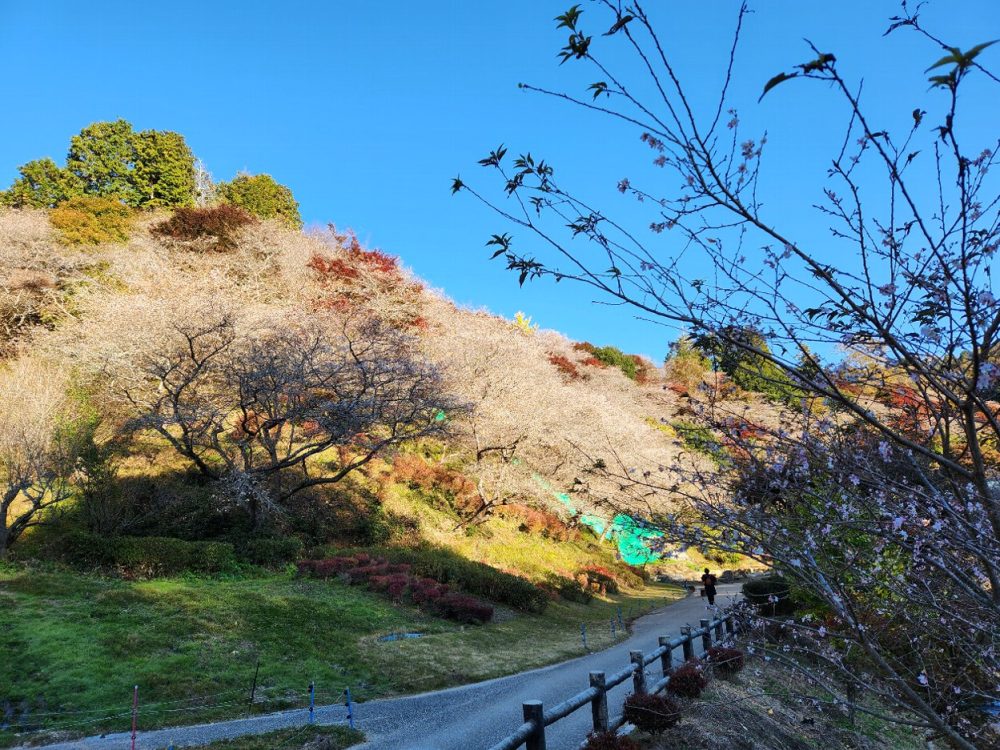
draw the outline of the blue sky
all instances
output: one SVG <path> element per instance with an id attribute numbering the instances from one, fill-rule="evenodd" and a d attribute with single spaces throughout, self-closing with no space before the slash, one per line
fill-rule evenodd
<path id="1" fill-rule="evenodd" d="M 507 227 L 470 199 L 449 194 L 450 177 L 484 181 L 475 162 L 502 141 L 514 152 L 530 150 L 552 161 L 562 179 L 642 227 L 650 221 L 615 191 L 617 180 L 648 164 L 648 154 L 633 132 L 546 98 L 517 91 L 519 80 L 578 92 L 600 76 L 557 65 L 555 54 L 566 38 L 551 20 L 571 3 L 544 0 L 385 2 L 173 1 L 169 3 L 0 0 L 0 53 L 4 58 L 3 100 L 9 113 L 0 121 L 0 183 L 10 183 L 20 163 L 46 155 L 62 161 L 70 136 L 91 122 L 125 117 L 137 127 L 180 131 L 219 180 L 240 171 L 267 172 L 294 190 L 307 223 L 354 228 L 364 242 L 400 256 L 414 271 L 460 303 L 509 316 L 522 309 L 543 325 L 575 337 L 661 357 L 675 333 L 636 319 L 627 311 L 598 304 L 584 288 L 538 282 L 519 289 L 516 278 L 488 259 L 484 240 Z M 822 245 L 825 232 L 809 205 L 820 198 L 820 177 L 842 132 L 833 97 L 823 87 L 790 82 L 757 104 L 760 87 L 771 75 L 810 58 L 803 36 L 835 54 L 848 79 L 866 76 L 866 97 L 877 120 L 902 124 L 927 90 L 923 71 L 939 54 L 910 34 L 880 37 L 899 4 L 877 0 L 826 2 L 759 0 L 747 22 L 735 91 L 744 123 L 768 132 L 771 149 L 765 182 L 772 210 L 796 231 Z M 665 42 L 690 84 L 696 106 L 707 106 L 717 88 L 738 5 L 728 0 L 697 3 L 647 0 L 659 13 Z M 1000 4 L 992 0 L 934 0 L 923 15 L 942 37 L 964 47 L 1000 36 Z M 599 14 L 584 0 L 584 21 Z M 970 133 L 985 144 L 994 133 Z"/>

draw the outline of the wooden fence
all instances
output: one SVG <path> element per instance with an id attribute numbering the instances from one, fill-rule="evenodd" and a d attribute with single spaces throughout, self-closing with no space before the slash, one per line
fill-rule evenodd
<path id="1" fill-rule="evenodd" d="M 528 750 L 546 750 L 545 728 L 590 704 L 592 714 L 593 731 L 618 730 L 625 722 L 622 714 L 613 719 L 609 718 L 607 694 L 609 690 L 632 678 L 634 693 L 658 693 L 665 689 L 673 668 L 673 651 L 681 647 L 684 661 L 694 657 L 696 639 L 701 638 L 703 650 L 707 651 L 715 642 L 721 642 L 725 633 L 732 635 L 736 630 L 736 622 L 732 613 L 728 613 L 714 620 L 702 619 L 697 631 L 688 626 L 681 629 L 681 634 L 673 639 L 663 635 L 658 639 L 659 647 L 647 655 L 638 650 L 630 650 L 630 664 L 618 673 L 608 677 L 605 672 L 590 672 L 590 687 L 545 711 L 541 701 L 527 701 L 523 703 L 523 724 L 513 733 L 489 749 L 492 750 L 515 750 L 523 745 Z M 651 684 L 647 684 L 645 668 L 657 660 L 661 661 L 662 677 Z"/>

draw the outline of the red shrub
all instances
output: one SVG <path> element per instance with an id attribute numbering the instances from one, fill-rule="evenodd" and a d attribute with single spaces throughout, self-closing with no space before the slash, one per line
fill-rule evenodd
<path id="1" fill-rule="evenodd" d="M 314 255 L 307 264 L 307 267 L 315 271 L 321 276 L 350 282 L 356 280 L 359 275 L 358 269 L 348 264 L 345 260 L 338 258 L 325 258 L 319 255 Z"/>
<path id="2" fill-rule="evenodd" d="M 686 384 L 677 382 L 668 382 L 666 387 L 678 395 L 688 397 L 690 394 L 688 386 Z"/>
<path id="3" fill-rule="evenodd" d="M 703 665 L 696 659 L 692 659 L 677 668 L 671 675 L 667 684 L 667 691 L 674 695 L 687 698 L 698 698 L 707 685 L 707 679 L 704 674 Z"/>
<path id="4" fill-rule="evenodd" d="M 616 732 L 608 731 L 609 732 L 591 733 L 589 734 L 582 750 L 640 750 L 640 745 L 634 740 L 627 736 L 619 736 Z"/>
<path id="5" fill-rule="evenodd" d="M 480 624 L 492 619 L 493 607 L 487 603 L 470 596 L 451 591 L 449 587 L 432 578 L 422 578 L 411 575 L 411 565 L 403 563 L 389 563 L 384 558 L 372 557 L 364 553 L 351 557 L 338 557 L 321 560 L 303 561 L 296 564 L 300 575 L 310 575 L 320 578 L 327 578 L 343 573 L 352 585 L 365 584 L 373 591 L 384 593 L 396 601 L 402 601 L 408 594 L 413 603 L 442 617 L 470 624 Z"/>
<path id="6" fill-rule="evenodd" d="M 420 605 L 434 602 L 449 592 L 449 588 L 446 584 L 442 584 L 435 580 L 430 578 L 411 579 L 410 588 L 411 598 L 415 604 Z"/>
<path id="7" fill-rule="evenodd" d="M 586 366 L 594 367 L 602 369 L 608 367 L 605 363 L 595 357 L 591 356 L 583 360 L 582 364 Z"/>
<path id="8" fill-rule="evenodd" d="M 664 696 L 648 694 L 632 694 L 625 700 L 623 714 L 625 720 L 645 732 L 658 733 L 676 725 L 681 717 L 680 709 L 676 702 Z"/>
<path id="9" fill-rule="evenodd" d="M 415 455 L 405 454 L 395 457 L 393 464 L 393 475 L 397 481 L 405 482 L 413 489 L 420 489 L 444 494 L 453 508 L 460 512 L 470 512 L 479 509 L 481 503 L 475 482 L 462 473 L 442 464 L 432 464 Z"/>
<path id="10" fill-rule="evenodd" d="M 298 575 L 305 576 L 313 574 L 316 561 L 308 560 L 300 560 L 295 563 Z"/>
<path id="11" fill-rule="evenodd" d="M 434 608 L 441 616 L 461 622 L 472 624 L 480 624 L 492 620 L 494 610 L 492 606 L 473 597 L 455 592 L 450 592 L 440 597 L 433 602 Z"/>
<path id="12" fill-rule="evenodd" d="M 550 354 L 548 359 L 550 363 L 556 367 L 560 372 L 570 380 L 580 379 L 581 375 L 574 362 L 563 355 L 554 354 Z"/>
<path id="13" fill-rule="evenodd" d="M 503 506 L 498 511 L 498 515 L 520 521 L 519 530 L 524 533 L 537 534 L 545 538 L 549 538 L 559 541 L 569 541 L 576 538 L 579 534 L 571 528 L 557 515 L 522 504 L 511 503 Z"/>
<path id="14" fill-rule="evenodd" d="M 258 222 L 257 218 L 243 209 L 229 204 L 222 204 L 217 206 L 202 208 L 178 208 L 170 218 L 151 227 L 151 233 L 172 239 L 186 241 L 209 240 L 214 250 L 231 250 L 234 246 L 237 231 L 243 227 Z"/>
<path id="15" fill-rule="evenodd" d="M 602 594 L 609 593 L 615 594 L 619 592 L 620 588 L 618 579 L 612 572 L 605 568 L 600 566 L 590 566 L 580 570 L 577 577 L 584 577 L 585 581 L 584 585 L 589 589 Z"/>
<path id="16" fill-rule="evenodd" d="M 714 646 L 709 648 L 706 654 L 708 660 L 716 672 L 722 675 L 730 676 L 736 674 L 744 668 L 745 662 L 745 658 L 743 652 L 737 649 L 733 648 L 718 646 Z"/>

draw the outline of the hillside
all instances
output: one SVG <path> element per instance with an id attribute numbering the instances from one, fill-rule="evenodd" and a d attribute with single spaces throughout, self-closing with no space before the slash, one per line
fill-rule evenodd
<path id="1" fill-rule="evenodd" d="M 643 514 L 672 508 L 675 500 L 664 492 L 635 504 L 600 467 L 620 467 L 635 475 L 655 474 L 661 485 L 680 483 L 690 470 L 712 471 L 712 462 L 672 426 L 697 420 L 691 401 L 672 390 L 661 368 L 641 361 L 636 379 L 592 356 L 592 346 L 572 342 L 560 334 L 459 307 L 406 272 L 395 258 L 360 247 L 352 237 L 329 232 L 304 233 L 265 222 L 243 229 L 231 249 L 221 253 L 201 243 L 159 239 L 148 230 L 163 216 L 145 216 L 132 230 L 127 242 L 83 249 L 61 246 L 43 211 L 8 211 L 0 219 L 7 353 L 14 367 L 57 374 L 88 390 L 101 411 L 98 441 L 117 436 L 134 416 L 133 392 L 148 376 L 141 365 L 178 347 L 178 328 L 229 319 L 238 335 L 251 335 L 307 322 L 330 329 L 375 317 L 400 332 L 441 374 L 441 383 L 456 408 L 442 437 L 402 446 L 404 458 L 394 460 L 388 451 L 349 479 L 372 490 L 399 528 L 449 546 L 458 528 L 518 517 L 523 525 L 568 522 L 576 512 L 609 523 L 621 511 Z M 118 459 L 120 475 L 136 480 L 174 481 L 191 465 L 148 432 L 134 432 Z M 400 479 L 446 498 L 420 512 L 397 490 Z M 536 579 L 544 573 L 573 574 L 573 570 L 536 566 L 526 553 L 523 572 Z M 489 545 L 472 544 L 460 533 L 458 544 L 479 558 L 489 558 Z"/>
<path id="2" fill-rule="evenodd" d="M 185 722 L 247 711 L 239 701 L 260 665 L 261 683 L 252 711 L 302 704 L 305 673 L 330 701 L 347 684 L 359 699 L 457 684 L 538 666 L 583 653 L 582 627 L 590 649 L 613 643 L 626 620 L 682 593 L 648 580 L 658 570 L 693 579 L 711 550 L 666 550 L 640 519 L 680 506 L 668 492 L 641 498 L 620 490 L 612 470 L 656 474 L 659 484 L 682 483 L 691 471 L 714 472 L 717 447 L 683 387 L 651 363 L 514 320 L 460 308 L 406 271 L 396 258 L 360 247 L 350 234 L 300 231 L 275 222 L 251 221 L 225 236 L 181 240 L 153 232 L 170 214 L 139 213 L 122 242 L 68 245 L 46 211 L 22 209 L 0 213 L 0 316 L 5 332 L 0 407 L 8 485 L 18 471 L 35 481 L 7 509 L 9 529 L 38 501 L 31 526 L 10 543 L 9 563 L 0 563 L 0 595 L 9 605 L 0 616 L 8 657 L 0 671 L 10 718 L 5 745 L 43 732 L 77 733 L 116 726 L 115 705 L 134 683 L 143 685 L 144 728 L 176 721 L 170 705 L 183 705 Z M 338 441 L 315 442 L 337 428 L 299 418 L 288 441 L 267 443 L 265 400 L 228 402 L 227 370 L 188 364 L 204 334 L 223 348 L 250 342 L 257 383 L 276 377 L 274 357 L 310 340 L 331 368 L 346 355 L 378 371 L 378 387 L 359 401 L 416 404 L 413 388 L 425 388 L 419 419 L 382 406 L 378 423 L 344 428 Z M 256 450 L 295 451 L 315 443 L 318 449 L 269 476 Z M 285 381 L 271 407 L 285 410 L 301 395 Z M 319 389 L 359 387 L 356 375 Z M 324 480 L 279 500 L 284 487 Z M 419 632 L 419 640 L 381 641 L 399 632 Z M 175 389 L 177 373 L 207 374 Z M 392 379 L 403 379 L 410 391 L 391 390 Z M 165 401 L 175 421 L 159 423 Z"/>

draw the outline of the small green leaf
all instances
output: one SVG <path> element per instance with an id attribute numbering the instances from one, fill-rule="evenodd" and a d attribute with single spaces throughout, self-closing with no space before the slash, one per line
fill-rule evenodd
<path id="1" fill-rule="evenodd" d="M 1000 40 L 994 40 L 979 44 L 973 47 L 965 53 L 964 58 L 967 63 L 971 63 L 983 50 L 996 43 Z"/>
<path id="2" fill-rule="evenodd" d="M 798 73 L 786 73 L 782 72 L 770 79 L 765 85 L 762 93 L 758 101 L 760 102 L 767 93 L 776 86 L 783 82 L 798 76 Z"/>
<path id="3" fill-rule="evenodd" d="M 569 28 L 571 31 L 575 31 L 577 21 L 582 13 L 579 9 L 580 5 L 575 5 L 563 14 L 558 16 L 553 19 L 560 22 L 556 28 Z"/>
<path id="4" fill-rule="evenodd" d="M 952 48 L 952 52 L 950 55 L 943 57 L 926 69 L 924 72 L 928 72 L 933 69 L 948 64 L 958 64 L 962 58 L 961 52 L 956 48 Z"/>

